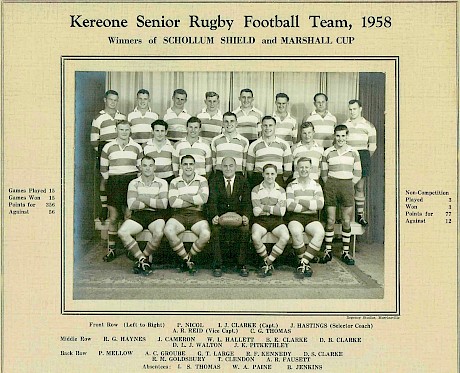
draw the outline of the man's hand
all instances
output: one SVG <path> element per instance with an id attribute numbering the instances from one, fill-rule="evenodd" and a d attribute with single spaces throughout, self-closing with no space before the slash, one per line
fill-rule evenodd
<path id="1" fill-rule="evenodd" d="M 212 222 L 213 225 L 218 225 L 219 216 L 217 215 L 213 217 Z"/>
<path id="2" fill-rule="evenodd" d="M 247 216 L 243 215 L 242 218 L 242 224 L 245 226 L 249 224 L 249 220 Z"/>

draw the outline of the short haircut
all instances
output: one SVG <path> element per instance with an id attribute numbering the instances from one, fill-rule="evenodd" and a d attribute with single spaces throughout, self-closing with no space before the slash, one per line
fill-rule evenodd
<path id="1" fill-rule="evenodd" d="M 324 96 L 327 103 L 328 99 L 328 96 L 324 93 L 320 92 L 318 94 L 317 92 L 314 96 L 314 102 L 316 102 L 317 97 L 320 96 Z"/>
<path id="2" fill-rule="evenodd" d="M 301 162 L 305 162 L 305 161 L 310 163 L 311 164 L 312 162 L 310 158 L 306 157 L 302 157 L 297 161 L 297 165 Z"/>
<path id="3" fill-rule="evenodd" d="M 223 118 L 227 116 L 232 116 L 236 119 L 234 120 L 237 120 L 237 117 L 235 113 L 229 111 L 225 113 L 224 113 L 222 117 Z"/>
<path id="4" fill-rule="evenodd" d="M 105 93 L 104 97 L 107 98 L 109 94 L 110 95 L 114 95 L 119 96 L 118 92 L 114 90 L 110 90 L 112 89 L 108 90 Z"/>
<path id="5" fill-rule="evenodd" d="M 251 93 L 252 98 L 254 95 L 253 96 L 253 92 L 252 90 L 248 88 L 243 88 L 245 89 L 241 89 L 240 93 L 240 97 L 242 93 Z"/>
<path id="6" fill-rule="evenodd" d="M 350 100 L 348 104 L 350 105 L 353 104 L 357 103 L 359 107 L 362 107 L 362 102 L 358 99 L 354 99 Z"/>
<path id="7" fill-rule="evenodd" d="M 236 161 L 234 157 L 228 156 L 227 156 L 223 158 L 221 163 L 223 163 L 224 160 L 228 159 L 232 160 L 235 165 L 236 165 Z"/>
<path id="8" fill-rule="evenodd" d="M 123 124 L 124 125 L 129 125 L 127 126 L 131 127 L 131 125 L 128 121 L 124 120 L 120 120 L 122 121 L 117 122 L 116 126 L 118 129 L 118 126 Z"/>
<path id="9" fill-rule="evenodd" d="M 184 160 L 189 159 L 190 159 L 194 162 L 192 163 L 195 163 L 195 159 L 192 155 L 188 154 L 184 155 L 181 159 L 181 162 L 179 163 L 183 164 Z"/>
<path id="10" fill-rule="evenodd" d="M 300 129 L 301 130 L 308 128 L 312 128 L 314 132 L 314 129 L 315 131 L 314 124 L 312 122 L 306 121 L 301 124 Z"/>
<path id="11" fill-rule="evenodd" d="M 155 163 L 155 159 L 148 155 L 144 155 L 142 159 L 141 160 L 141 164 L 144 159 L 153 161 L 154 165 Z"/>
<path id="12" fill-rule="evenodd" d="M 289 103 L 289 96 L 285 93 L 280 92 L 282 93 L 277 93 L 275 97 L 275 101 L 279 98 L 286 98 Z"/>
<path id="13" fill-rule="evenodd" d="M 265 120 L 273 120 L 275 123 L 276 125 L 276 119 L 269 115 L 266 115 L 262 118 L 261 123 Z"/>
<path id="14" fill-rule="evenodd" d="M 193 116 L 191 117 L 187 120 L 186 126 L 187 128 L 190 123 L 198 123 L 200 126 L 201 129 L 201 120 L 197 117 Z"/>
<path id="15" fill-rule="evenodd" d="M 215 97 L 216 95 L 218 100 L 219 99 L 219 95 L 215 92 L 213 91 L 209 91 L 205 93 L 205 97 L 206 99 L 210 97 Z"/>
<path id="16" fill-rule="evenodd" d="M 270 168 L 274 168 L 276 173 L 277 171 L 277 166 L 273 164 L 269 163 L 263 166 L 263 171 L 264 173 L 266 169 Z"/>
<path id="17" fill-rule="evenodd" d="M 161 119 L 159 119 L 155 120 L 152 124 L 151 122 L 151 127 L 153 131 L 157 125 L 160 126 L 164 126 L 166 131 L 168 128 L 168 123 Z"/>
<path id="18" fill-rule="evenodd" d="M 187 93 L 184 89 L 178 88 L 180 89 L 175 89 L 173 93 L 173 97 L 177 94 L 185 95 L 187 98 Z"/>
<path id="19" fill-rule="evenodd" d="M 349 131 L 347 126 L 343 124 L 341 124 L 337 125 L 334 129 L 334 134 L 338 132 L 339 131 L 346 131 L 347 135 Z"/>
<path id="20" fill-rule="evenodd" d="M 140 94 L 146 94 L 150 96 L 150 94 L 148 90 L 144 89 L 139 89 L 139 90 L 136 95 L 137 96 Z"/>

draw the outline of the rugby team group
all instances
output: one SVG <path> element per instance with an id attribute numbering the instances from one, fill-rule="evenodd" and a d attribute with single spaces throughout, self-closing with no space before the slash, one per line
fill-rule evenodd
<path id="1" fill-rule="evenodd" d="M 108 250 L 103 259 L 108 263 L 125 251 L 136 261 L 132 272 L 146 276 L 152 273 L 152 253 L 159 248 L 163 235 L 181 260 L 181 270 L 193 275 L 197 272 L 195 257 L 208 246 L 213 256 L 212 276 L 222 277 L 223 243 L 231 241 L 230 251 L 236 256 L 236 268 L 241 277 L 249 276 L 246 262 L 249 248 L 253 246 L 263 262 L 257 275 L 261 277 L 272 276 L 274 262 L 283 252 L 290 239 L 299 263 L 294 275 L 300 279 L 312 276 L 311 262 L 325 264 L 331 260 L 336 211 L 340 211 L 343 247 L 340 259 L 347 265 L 354 265 L 354 260 L 350 252 L 351 222 L 355 220 L 364 227 L 368 224 L 364 215 L 364 178 L 369 175 L 371 157 L 376 149 L 376 131 L 374 126 L 362 116 L 362 103 L 355 98 L 348 102 L 349 118 L 344 124 L 337 124 L 336 117 L 328 111 L 328 96 L 318 92 L 313 99 L 314 110 L 299 123 L 289 112 L 289 96 L 284 93 L 276 94 L 274 115 L 265 115 L 253 105 L 253 91 L 245 88 L 239 94 L 240 106 L 232 112 L 221 113 L 217 92 L 206 92 L 203 111 L 192 117 L 185 108 L 188 92 L 177 88 L 172 95 L 172 105 L 162 117 L 151 110 L 149 90 L 141 89 L 137 92 L 137 106 L 126 116 L 118 111 L 119 93 L 109 89 L 104 96 L 104 107 L 92 121 L 91 144 L 96 152 L 101 178 L 99 192 L 102 207 L 100 217 L 108 226 Z M 146 228 L 151 232 L 151 238 L 142 251 L 135 237 Z M 180 237 L 186 230 L 192 231 L 197 238 L 188 249 Z M 270 231 L 278 240 L 270 250 L 265 246 L 263 237 Z M 320 212 L 324 207 L 325 213 L 322 219 Z"/>

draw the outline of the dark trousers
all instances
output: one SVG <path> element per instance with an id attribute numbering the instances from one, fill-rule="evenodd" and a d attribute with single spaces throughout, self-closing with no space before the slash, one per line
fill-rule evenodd
<path id="1" fill-rule="evenodd" d="M 228 249 L 232 250 L 234 252 L 236 250 L 238 255 L 237 258 L 237 265 L 242 266 L 246 264 L 246 258 L 249 241 L 249 225 L 232 228 L 233 227 L 223 227 L 219 225 L 215 225 L 211 224 L 211 246 L 214 254 L 214 260 L 213 264 L 214 268 L 221 267 L 223 263 L 221 242 L 222 242 L 226 239 L 230 244 Z"/>

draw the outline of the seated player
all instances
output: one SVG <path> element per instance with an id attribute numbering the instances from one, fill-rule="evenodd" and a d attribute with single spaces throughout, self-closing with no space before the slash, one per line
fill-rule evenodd
<path id="1" fill-rule="evenodd" d="M 107 201 L 109 213 L 108 246 L 108 252 L 103 258 L 104 261 L 109 262 L 116 258 L 124 250 L 116 250 L 117 228 L 119 217 L 128 216 L 130 211 L 127 208 L 127 193 L 129 182 L 137 177 L 143 152 L 141 146 L 130 138 L 130 124 L 124 121 L 117 124 L 117 138 L 104 146 L 101 153 L 100 164 L 100 170 L 104 183 L 104 188 L 107 192 Z"/>
<path id="2" fill-rule="evenodd" d="M 285 219 L 292 237 L 292 245 L 295 252 L 300 261 L 296 274 L 297 278 L 311 277 L 313 273 L 309 263 L 315 259 L 321 247 L 325 234 L 324 228 L 318 220 L 318 210 L 322 209 L 324 205 L 324 199 L 322 190 L 319 184 L 309 176 L 312 165 L 310 158 L 302 157 L 297 161 L 296 170 L 299 177 L 291 182 L 287 187 L 287 208 L 288 212 Z M 311 238 L 307 248 L 304 243 L 303 234 L 305 231 Z"/>
<path id="3" fill-rule="evenodd" d="M 283 221 L 283 217 L 286 211 L 286 194 L 284 189 L 275 182 L 277 175 L 277 167 L 272 164 L 266 164 L 263 168 L 263 176 L 264 180 L 258 185 L 253 188 L 251 195 L 254 216 L 252 228 L 252 240 L 257 253 L 263 258 L 264 264 L 261 268 L 259 275 L 261 277 L 271 276 L 273 269 L 273 263 L 278 256 L 282 254 L 289 239 L 289 232 Z M 268 232 L 272 232 L 279 240 L 275 243 L 269 255 L 266 247 L 262 241 L 262 237 Z"/>
<path id="4" fill-rule="evenodd" d="M 247 277 L 249 273 L 246 268 L 246 256 L 249 240 L 249 219 L 251 212 L 251 203 L 249 186 L 244 176 L 240 174 L 236 174 L 236 162 L 234 158 L 230 157 L 225 157 L 222 162 L 222 172 L 215 175 L 210 181 L 210 195 L 208 205 L 208 216 L 211 221 L 212 240 L 211 241 L 214 256 L 213 275 L 216 277 L 222 277 L 222 267 L 221 234 L 231 235 L 235 250 L 238 254 L 238 271 L 240 276 Z M 241 225 L 236 227 L 226 227 L 219 224 L 219 217 L 229 212 L 236 212 L 242 219 Z"/>
<path id="5" fill-rule="evenodd" d="M 326 247 L 324 257 L 320 259 L 320 263 L 326 263 L 332 259 L 332 243 L 334 235 L 334 226 L 336 219 L 336 206 L 340 204 L 342 215 L 342 236 L 343 248 L 341 260 L 348 265 L 353 265 L 355 262 L 349 253 L 349 249 L 351 234 L 351 225 L 354 203 L 354 186 L 361 178 L 361 165 L 358 151 L 347 144 L 348 130 L 347 126 L 343 125 L 337 125 L 334 130 L 335 138 L 335 144 L 331 147 L 325 150 L 321 165 L 321 176 L 324 182 L 324 192 L 327 215 L 327 220 L 325 236 Z"/>
<path id="6" fill-rule="evenodd" d="M 196 267 L 191 258 L 196 255 L 205 247 L 210 238 L 210 230 L 209 225 L 203 212 L 203 205 L 207 202 L 209 195 L 208 183 L 205 177 L 196 174 L 194 170 L 195 161 L 192 155 L 185 155 L 181 160 L 182 175 L 172 180 L 170 184 L 169 195 L 169 203 L 172 209 L 171 218 L 167 221 L 164 232 L 172 249 L 183 261 L 182 270 L 188 270 L 191 275 L 196 274 Z M 183 243 L 178 236 L 186 230 L 190 230 L 199 237 L 193 244 L 188 254 Z"/>
<path id="7" fill-rule="evenodd" d="M 131 216 L 122 225 L 118 231 L 118 235 L 126 248 L 137 259 L 137 263 L 133 269 L 134 273 L 149 275 L 151 272 L 151 263 L 149 263 L 149 257 L 159 246 L 163 235 L 163 231 L 165 226 L 164 213 L 168 205 L 168 185 L 166 181 L 155 176 L 155 163 L 154 159 L 148 156 L 144 156 L 141 162 L 141 176 L 131 181 L 128 186 L 127 201 L 128 207 L 132 212 Z M 148 229 L 152 234 L 152 239 L 147 244 L 142 252 L 133 236 L 143 231 L 144 229 Z"/>

